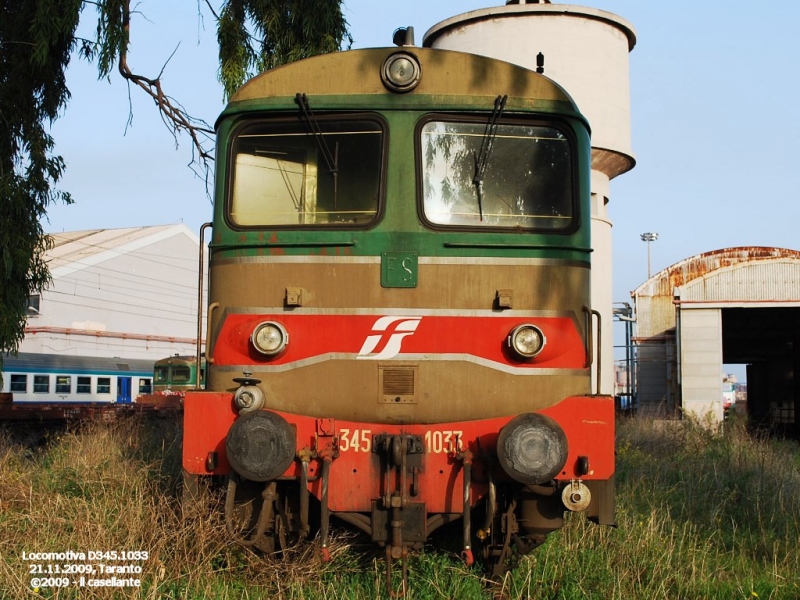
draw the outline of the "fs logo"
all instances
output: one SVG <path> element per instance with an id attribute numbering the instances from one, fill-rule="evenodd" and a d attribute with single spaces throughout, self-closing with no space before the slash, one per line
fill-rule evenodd
<path id="1" fill-rule="evenodd" d="M 383 360 L 393 358 L 400 352 L 403 339 L 416 331 L 422 317 L 409 317 L 405 316 L 399 317 L 385 316 L 378 319 L 372 327 L 372 332 L 378 332 L 377 335 L 369 335 L 357 355 L 357 359 Z M 370 354 L 374 352 L 386 335 L 390 336 L 382 349 L 375 354 Z"/>

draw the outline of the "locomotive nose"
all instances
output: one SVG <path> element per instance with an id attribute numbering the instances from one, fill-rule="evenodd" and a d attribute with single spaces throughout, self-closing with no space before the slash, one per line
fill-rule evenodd
<path id="1" fill-rule="evenodd" d="M 296 432 L 284 418 L 274 412 L 258 410 L 241 415 L 233 424 L 228 433 L 226 441 L 226 451 L 229 462 L 235 471 L 246 479 L 261 482 L 273 480 L 283 474 L 293 461 L 296 451 Z"/>

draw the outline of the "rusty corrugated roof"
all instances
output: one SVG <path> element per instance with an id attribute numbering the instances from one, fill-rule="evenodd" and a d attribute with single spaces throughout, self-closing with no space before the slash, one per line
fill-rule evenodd
<path id="1" fill-rule="evenodd" d="M 672 296 L 675 289 L 684 285 L 711 272 L 741 264 L 757 261 L 783 259 L 788 259 L 800 261 L 800 251 L 782 248 L 749 246 L 715 250 L 687 258 L 659 272 L 646 281 L 631 293 L 632 297 L 643 296 Z"/>
<path id="2" fill-rule="evenodd" d="M 657 273 L 632 292 L 637 313 L 637 335 L 643 339 L 664 335 L 674 329 L 676 322 L 674 297 L 677 289 L 682 302 L 723 302 L 736 303 L 759 302 L 800 302 L 800 251 L 782 248 L 749 246 L 716 250 L 687 258 Z"/>

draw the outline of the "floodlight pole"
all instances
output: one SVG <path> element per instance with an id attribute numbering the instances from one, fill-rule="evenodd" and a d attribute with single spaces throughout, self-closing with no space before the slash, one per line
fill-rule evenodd
<path id="1" fill-rule="evenodd" d="M 658 233 L 652 232 L 647 232 L 640 235 L 641 240 L 647 242 L 647 248 L 648 280 L 651 276 L 651 254 L 650 243 L 656 241 L 658 238 Z"/>

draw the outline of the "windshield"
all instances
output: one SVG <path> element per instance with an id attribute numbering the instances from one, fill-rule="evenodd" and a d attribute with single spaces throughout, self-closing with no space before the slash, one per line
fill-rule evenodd
<path id="1" fill-rule="evenodd" d="M 179 382 L 189 382 L 191 378 L 191 372 L 189 367 L 172 367 L 172 381 L 176 383 Z"/>
<path id="2" fill-rule="evenodd" d="M 169 381 L 169 371 L 168 367 L 159 367 L 161 366 L 155 368 L 154 374 L 154 378 L 157 383 L 161 383 Z"/>
<path id="3" fill-rule="evenodd" d="M 317 119 L 318 133 L 313 133 L 306 123 L 299 120 L 272 122 L 263 121 L 249 125 L 240 130 L 233 144 L 232 186 L 229 207 L 232 223 L 242 226 L 353 226 L 368 224 L 373 221 L 378 211 L 382 161 L 383 131 L 379 122 L 368 120 L 345 120 Z"/>
<path id="4" fill-rule="evenodd" d="M 484 122 L 437 121 L 426 122 L 421 129 L 421 139 L 423 190 L 423 213 L 427 221 L 434 225 L 561 230 L 571 226 L 574 214 L 571 145 L 565 134 L 552 126 L 499 123 L 492 136 Z"/>

